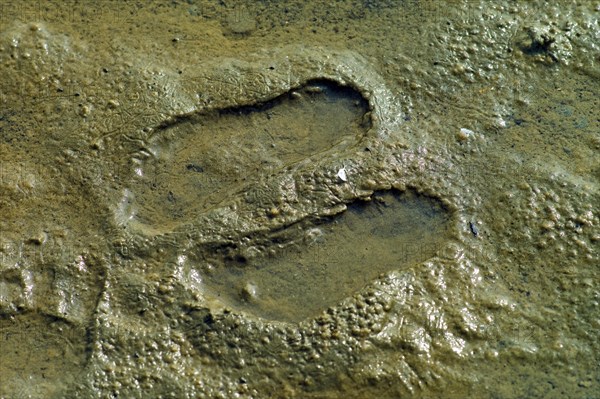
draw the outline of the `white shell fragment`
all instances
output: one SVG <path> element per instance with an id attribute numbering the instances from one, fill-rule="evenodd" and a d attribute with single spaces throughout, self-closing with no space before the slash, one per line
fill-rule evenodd
<path id="1" fill-rule="evenodd" d="M 347 174 L 345 168 L 342 168 L 338 170 L 337 175 L 338 179 L 342 182 L 347 182 Z"/>

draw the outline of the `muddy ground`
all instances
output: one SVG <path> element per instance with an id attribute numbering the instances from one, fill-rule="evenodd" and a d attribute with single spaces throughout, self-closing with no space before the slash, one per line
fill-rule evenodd
<path id="1" fill-rule="evenodd" d="M 598 2 L 374 1 L 316 2 L 292 1 L 187 1 L 162 2 L 1 2 L 0 7 L 0 398 L 398 398 L 531 398 L 600 397 L 598 268 L 600 151 L 600 35 Z"/>

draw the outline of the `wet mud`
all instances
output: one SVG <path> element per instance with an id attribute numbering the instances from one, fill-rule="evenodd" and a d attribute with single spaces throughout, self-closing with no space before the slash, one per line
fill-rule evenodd
<path id="1" fill-rule="evenodd" d="M 313 2 L 189 1 L 181 2 L 1 2 L 0 11 L 0 398 L 433 398 L 598 398 L 598 262 L 600 182 L 598 7 L 590 2 L 384 1 Z"/>
<path id="2" fill-rule="evenodd" d="M 217 205 L 228 197 L 244 192 L 258 175 L 272 175 L 301 161 L 307 161 L 334 148 L 339 150 L 359 142 L 369 127 L 368 104 L 359 93 L 352 89 L 326 81 L 313 81 L 267 102 L 239 107 L 227 108 L 210 112 L 175 117 L 155 129 L 140 157 L 145 159 L 135 171 L 139 178 L 131 188 L 138 210 L 134 221 L 161 229 L 181 223 Z"/>
<path id="3" fill-rule="evenodd" d="M 448 216 L 441 205 L 434 200 L 417 196 L 412 193 L 398 193 L 393 191 L 377 193 L 369 202 L 359 201 L 350 205 L 344 213 L 324 220 L 305 221 L 272 235 L 267 236 L 264 244 L 249 258 L 234 251 L 224 249 L 210 251 L 205 262 L 215 269 L 202 274 L 206 276 L 205 284 L 212 294 L 235 307 L 265 318 L 291 322 L 298 322 L 308 318 L 317 316 L 326 309 L 355 294 L 376 278 L 390 271 L 401 271 L 407 266 L 424 261 L 434 256 L 443 245 L 446 234 Z M 214 253 L 223 253 L 225 262 L 215 259 Z"/>

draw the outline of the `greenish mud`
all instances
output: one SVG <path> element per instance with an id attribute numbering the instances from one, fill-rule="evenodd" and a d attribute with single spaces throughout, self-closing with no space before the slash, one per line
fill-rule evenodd
<path id="1" fill-rule="evenodd" d="M 365 135 L 368 122 L 366 102 L 359 93 L 348 88 L 344 88 L 325 82 L 314 82 L 264 103 L 247 106 L 217 110 L 207 115 L 194 114 L 178 117 L 173 122 L 158 127 L 149 141 L 148 148 L 141 151 L 140 158 L 144 160 L 136 170 L 140 180 L 132 187 L 139 210 L 136 215 L 136 221 L 143 224 L 164 227 L 170 221 L 179 224 L 216 205 L 232 195 L 243 192 L 248 184 L 252 184 L 257 174 L 272 175 L 284 168 L 331 150 L 335 145 L 338 150 L 356 143 Z"/>
<path id="2" fill-rule="evenodd" d="M 599 358 L 600 120 L 600 47 L 599 6 L 593 2 L 433 1 L 230 1 L 192 0 L 164 2 L 0 2 L 0 398 L 591 398 L 600 397 Z"/>
<path id="3" fill-rule="evenodd" d="M 388 192 L 374 195 L 371 203 L 366 204 L 361 202 L 352 204 L 347 211 L 331 220 L 305 222 L 268 236 L 262 247 L 268 250 L 256 248 L 258 255 L 250 252 L 250 257 L 222 249 L 209 253 L 205 262 L 215 269 L 207 271 L 205 284 L 214 295 L 238 308 L 271 319 L 296 322 L 315 316 L 349 296 L 353 295 L 379 276 L 391 270 L 402 270 L 408 266 L 425 261 L 435 255 L 445 242 L 446 216 L 441 206 L 432 200 L 407 193 L 402 195 Z M 215 259 L 215 252 L 223 257 L 225 262 Z M 266 252 L 268 257 L 259 256 Z"/>

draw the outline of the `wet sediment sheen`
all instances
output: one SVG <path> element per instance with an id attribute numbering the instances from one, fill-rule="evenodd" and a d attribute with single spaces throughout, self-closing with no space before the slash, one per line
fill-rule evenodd
<path id="1" fill-rule="evenodd" d="M 600 220 L 598 97 L 598 6 L 591 2 L 432 1 L 278 2 L 189 0 L 130 2 L 0 1 L 0 398 L 499 398 L 599 398 L 598 283 Z"/>
<path id="2" fill-rule="evenodd" d="M 180 117 L 157 128 L 149 142 L 147 158 L 136 171 L 139 178 L 131 186 L 137 211 L 135 218 L 138 223 L 162 228 L 188 222 L 196 216 L 235 194 L 239 195 L 249 186 L 258 181 L 260 176 L 271 175 L 302 160 L 306 160 L 335 148 L 341 150 L 358 142 L 365 134 L 369 126 L 368 103 L 356 90 L 323 80 L 316 80 L 269 101 L 253 105 L 223 109 Z"/>
<path id="3" fill-rule="evenodd" d="M 205 283 L 211 294 L 245 311 L 270 319 L 297 322 L 312 316 L 316 316 L 327 308 L 354 294 L 382 274 L 391 271 L 401 271 L 408 266 L 422 262 L 432 257 L 444 246 L 448 233 L 448 215 L 436 200 L 411 193 L 377 192 L 369 202 L 359 201 L 351 204 L 345 213 L 315 223 L 302 223 L 278 234 L 272 241 L 281 241 L 278 245 L 269 244 L 261 251 L 269 257 L 259 256 L 248 259 L 230 254 L 215 271 L 208 274 Z M 212 255 L 209 260 L 218 265 L 218 260 Z"/>

